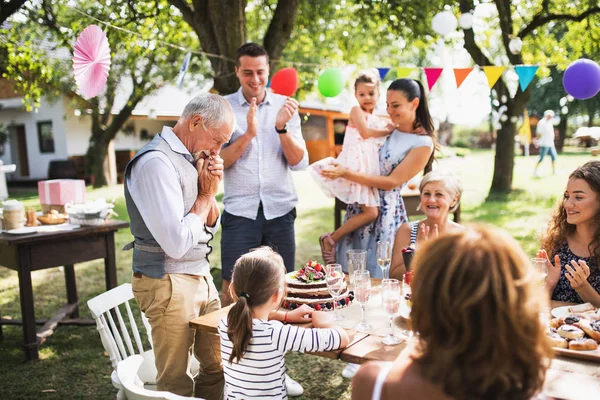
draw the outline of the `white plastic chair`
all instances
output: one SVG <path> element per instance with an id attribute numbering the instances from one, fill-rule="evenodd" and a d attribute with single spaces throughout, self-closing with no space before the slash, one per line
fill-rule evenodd
<path id="1" fill-rule="evenodd" d="M 175 400 L 192 399 L 192 397 L 186 397 L 178 395 L 165 391 L 156 391 L 145 389 L 143 384 L 138 375 L 138 371 L 140 367 L 144 362 L 143 356 L 137 355 L 133 355 L 118 363 L 117 369 L 117 375 L 125 393 L 127 399 L 130 400 L 162 399 L 167 400 Z M 193 398 L 196 400 L 201 400 L 203 399 Z"/>
<path id="2" fill-rule="evenodd" d="M 113 386 L 118 389 L 117 399 L 125 399 L 122 386 L 119 380 L 117 372 L 118 365 L 132 355 L 139 354 L 142 360 L 135 370 L 137 378 L 145 385 L 149 386 L 156 385 L 156 379 L 157 373 L 151 337 L 151 328 L 145 315 L 141 312 L 141 319 L 146 331 L 147 340 L 151 347 L 145 350 L 143 344 L 129 301 L 134 299 L 131 284 L 125 283 L 91 299 L 87 303 L 93 318 L 95 319 L 104 348 L 108 354 L 114 370 L 111 374 L 111 379 Z M 119 306 L 124 306 L 130 329 L 128 329 Z M 116 323 L 111 312 L 113 311 L 117 318 Z"/>

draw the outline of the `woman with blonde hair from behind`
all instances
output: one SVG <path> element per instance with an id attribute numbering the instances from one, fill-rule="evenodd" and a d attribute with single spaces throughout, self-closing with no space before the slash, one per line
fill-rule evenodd
<path id="1" fill-rule="evenodd" d="M 411 315 L 412 328 L 419 335 L 415 348 L 404 352 L 394 363 L 368 363 L 361 367 L 353 382 L 352 398 L 382 400 L 400 399 L 447 400 L 451 399 L 526 400 L 535 398 L 542 388 L 552 349 L 538 315 L 547 304 L 544 292 L 527 257 L 514 239 L 502 230 L 480 226 L 475 226 L 447 234 L 426 243 L 415 256 L 412 289 L 413 305 Z"/>

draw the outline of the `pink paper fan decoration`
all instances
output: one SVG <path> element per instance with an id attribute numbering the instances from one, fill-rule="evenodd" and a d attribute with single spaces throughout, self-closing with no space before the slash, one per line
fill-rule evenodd
<path id="1" fill-rule="evenodd" d="M 89 25 L 80 34 L 74 47 L 73 68 L 76 82 L 80 91 L 84 97 L 89 98 L 95 97 L 102 92 L 106 84 L 111 62 L 110 59 L 110 50 L 107 38 L 105 32 L 96 25 Z"/>

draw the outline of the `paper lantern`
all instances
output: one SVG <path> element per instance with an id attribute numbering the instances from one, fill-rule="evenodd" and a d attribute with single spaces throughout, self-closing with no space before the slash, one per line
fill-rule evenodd
<path id="1" fill-rule="evenodd" d="M 568 94 L 577 99 L 583 100 L 588 99 L 596 95 L 600 90 L 600 66 L 595 62 L 588 59 L 582 58 L 570 64 L 565 71 L 563 78 L 563 85 Z"/>
<path id="2" fill-rule="evenodd" d="M 471 29 L 473 25 L 473 15 L 470 13 L 465 13 L 460 16 L 459 21 L 459 25 L 460 25 L 462 29 Z"/>
<path id="3" fill-rule="evenodd" d="M 515 55 L 521 53 L 523 43 L 521 39 L 517 37 L 513 37 L 509 42 L 509 46 L 508 44 L 509 50 L 510 52 Z"/>
<path id="4" fill-rule="evenodd" d="M 342 72 L 339 68 L 328 68 L 322 73 L 318 79 L 318 89 L 321 94 L 326 97 L 334 97 L 338 95 L 343 89 L 345 84 Z"/>
<path id="5" fill-rule="evenodd" d="M 286 96 L 291 97 L 297 92 L 299 84 L 299 79 L 297 71 L 293 68 L 283 68 L 275 73 L 272 78 L 270 84 L 271 90 L 275 93 Z"/>
<path id="6" fill-rule="evenodd" d="M 455 31 L 458 25 L 458 21 L 452 12 L 448 11 L 444 11 L 435 15 L 432 20 L 432 27 L 435 32 L 443 36 L 446 36 L 452 32 Z"/>
<path id="7" fill-rule="evenodd" d="M 75 44 L 73 54 L 73 67 L 75 80 L 80 91 L 85 98 L 91 98 L 96 96 L 101 93 L 106 85 L 107 79 L 111 64 L 109 44 L 105 33 L 97 25 L 89 25 L 80 34 Z"/>

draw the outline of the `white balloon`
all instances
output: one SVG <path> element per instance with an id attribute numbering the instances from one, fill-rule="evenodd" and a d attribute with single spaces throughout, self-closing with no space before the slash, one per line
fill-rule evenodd
<path id="1" fill-rule="evenodd" d="M 461 15 L 459 19 L 459 23 L 462 29 L 471 29 L 473 25 L 473 14 L 469 13 L 465 13 Z"/>
<path id="2" fill-rule="evenodd" d="M 509 49 L 512 54 L 517 54 L 521 53 L 523 43 L 521 39 L 517 37 L 515 37 L 510 40 L 509 45 Z"/>
<path id="3" fill-rule="evenodd" d="M 448 11 L 444 11 L 435 15 L 432 20 L 432 27 L 435 32 L 443 36 L 445 36 L 456 30 L 458 25 L 458 21 L 452 12 Z"/>
<path id="4" fill-rule="evenodd" d="M 565 115 L 568 114 L 569 110 L 567 106 L 565 106 L 561 108 L 561 114 Z"/>

